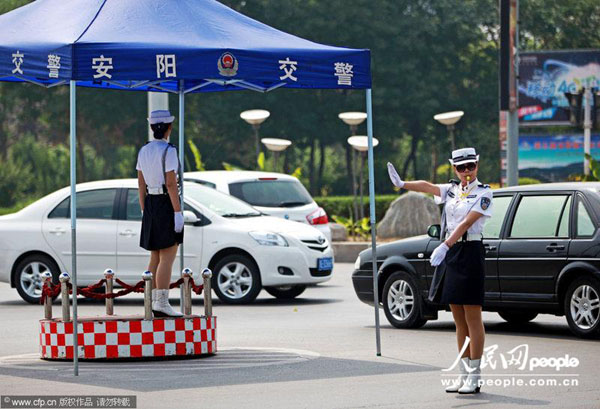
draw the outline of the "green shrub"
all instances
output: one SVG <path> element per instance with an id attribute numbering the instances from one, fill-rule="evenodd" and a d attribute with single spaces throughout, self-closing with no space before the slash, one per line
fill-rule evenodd
<path id="1" fill-rule="evenodd" d="M 370 236 L 371 232 L 370 221 L 368 217 L 365 217 L 359 220 L 355 220 L 352 218 L 347 218 L 339 216 L 333 215 L 331 220 L 345 227 L 351 239 L 367 240 Z"/>
<path id="2" fill-rule="evenodd" d="M 591 171 L 590 174 L 586 175 L 578 173 L 573 174 L 569 175 L 568 180 L 571 181 L 600 181 L 600 162 L 598 161 L 589 154 L 585 153 L 584 155 L 586 159 L 588 159 L 589 163 L 589 167 Z"/>
<path id="3" fill-rule="evenodd" d="M 11 207 L 0 207 L 0 216 L 15 213 L 37 200 L 38 198 L 31 197 L 18 202 L 13 206 Z"/>
<path id="4" fill-rule="evenodd" d="M 526 185 L 539 184 L 542 182 L 537 179 L 528 177 L 519 177 L 518 180 L 518 185 Z"/>
<path id="5" fill-rule="evenodd" d="M 331 220 L 333 215 L 351 219 L 352 215 L 350 212 L 353 207 L 353 196 L 327 196 L 325 197 L 313 197 L 317 204 L 325 210 Z M 381 220 L 393 200 L 394 200 L 400 196 L 394 194 L 390 195 L 378 195 L 375 197 L 376 207 L 376 220 L 377 222 Z M 364 199 L 364 215 L 368 218 L 370 214 L 369 205 L 369 199 L 367 195 Z"/>
<path id="6" fill-rule="evenodd" d="M 20 166 L 10 159 L 0 163 L 0 206 L 3 207 L 11 208 L 17 204 L 18 200 L 22 199 L 26 193 L 28 188 L 33 182 L 33 178 L 30 166 Z"/>

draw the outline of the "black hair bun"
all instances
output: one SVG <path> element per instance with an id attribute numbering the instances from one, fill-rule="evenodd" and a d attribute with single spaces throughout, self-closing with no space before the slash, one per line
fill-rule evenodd
<path id="1" fill-rule="evenodd" d="M 154 134 L 154 138 L 157 139 L 163 139 L 165 135 L 171 124 L 169 123 L 159 123 L 155 124 L 151 124 L 151 128 Z"/>

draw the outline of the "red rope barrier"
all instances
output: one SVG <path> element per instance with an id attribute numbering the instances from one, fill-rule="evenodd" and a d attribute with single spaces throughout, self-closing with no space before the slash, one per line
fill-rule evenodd
<path id="1" fill-rule="evenodd" d="M 144 293 L 144 280 L 141 280 L 133 285 L 130 285 L 115 277 L 115 282 L 123 288 L 123 290 L 107 294 L 95 292 L 94 291 L 106 283 L 106 279 L 102 279 L 98 282 L 89 286 L 78 289 L 77 293 L 83 295 L 84 297 L 96 299 L 112 299 L 126 295 L 132 292 L 140 293 Z M 61 292 L 61 285 L 50 283 L 49 287 L 46 283 L 44 283 L 40 300 L 40 304 L 44 304 L 46 297 L 54 298 Z M 203 285 L 196 285 L 193 279 L 190 278 L 190 283 L 192 291 L 198 295 L 202 293 L 203 289 Z M 170 289 L 179 287 L 183 284 L 184 278 L 183 277 L 169 284 Z M 72 294 L 72 284 L 68 282 L 69 294 Z"/>
<path id="2" fill-rule="evenodd" d="M 53 298 L 57 296 L 60 292 L 60 284 L 52 284 L 51 282 L 49 287 L 47 284 L 48 283 L 44 283 L 42 288 L 42 292 L 40 302 L 40 304 L 44 304 L 46 297 L 50 297 Z"/>

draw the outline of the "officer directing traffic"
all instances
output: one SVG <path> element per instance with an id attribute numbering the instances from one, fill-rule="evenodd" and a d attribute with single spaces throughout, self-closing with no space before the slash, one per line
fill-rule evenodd
<path id="1" fill-rule="evenodd" d="M 473 393 L 479 392 L 480 362 L 483 353 L 485 334 L 481 311 L 484 299 L 485 261 L 485 249 L 482 241 L 484 224 L 492 213 L 492 193 L 488 185 L 481 184 L 477 178 L 479 156 L 473 148 L 453 150 L 450 161 L 459 180 L 444 184 L 435 185 L 425 181 L 402 181 L 392 164 L 388 162 L 388 171 L 390 178 L 395 186 L 409 190 L 433 194 L 437 204 L 444 203 L 440 235 L 442 243 L 432 251 L 430 262 L 436 268 L 429 296 L 430 301 L 450 305 L 456 327 L 456 334 L 459 353 L 463 347 L 466 337 L 470 337 L 470 342 L 462 354 L 460 365 L 461 374 L 452 386 L 446 387 L 446 392 Z"/>
<path id="2" fill-rule="evenodd" d="M 152 310 L 155 317 L 163 317 L 168 316 L 175 317 L 184 315 L 172 309 L 169 303 L 168 297 L 173 263 L 177 253 L 178 245 L 183 243 L 183 232 L 184 220 L 178 190 L 178 176 L 180 172 L 180 165 L 175 146 L 169 143 L 174 118 L 168 110 L 158 110 L 152 112 L 148 120 L 155 138 L 140 149 L 136 168 L 138 172 L 139 200 L 143 215 L 140 242 L 140 246 L 151 252 L 148 268 L 153 274 Z"/>

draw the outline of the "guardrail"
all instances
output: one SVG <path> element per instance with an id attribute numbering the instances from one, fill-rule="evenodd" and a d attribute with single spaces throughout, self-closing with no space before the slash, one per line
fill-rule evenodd
<path id="1" fill-rule="evenodd" d="M 114 298 L 121 297 L 133 292 L 144 293 L 144 319 L 149 320 L 153 319 L 152 310 L 152 272 L 146 270 L 142 275 L 142 279 L 134 285 L 130 285 L 115 277 L 114 271 L 107 268 L 104 272 L 104 278 L 94 284 L 78 289 L 77 293 L 89 298 L 105 300 L 106 316 L 114 316 Z M 204 290 L 204 313 L 207 317 L 212 316 L 211 282 L 212 274 L 211 270 L 206 268 L 199 274 L 194 273 L 191 269 L 185 268 L 182 272 L 182 277 L 169 285 L 169 289 L 177 288 L 183 284 L 183 303 L 184 315 L 192 315 L 192 290 L 199 296 Z M 52 276 L 50 272 L 42 273 L 43 285 L 40 303 L 44 305 L 44 314 L 46 319 L 52 319 L 52 300 L 61 292 L 62 318 L 63 323 L 70 321 L 70 308 L 69 295 L 73 293 L 69 274 L 64 272 L 59 275 L 59 284 L 52 284 Z M 113 281 L 123 288 L 121 291 L 113 292 Z M 103 294 L 95 291 L 104 285 L 106 290 Z M 202 285 L 197 283 L 202 279 Z"/>

